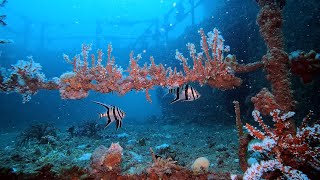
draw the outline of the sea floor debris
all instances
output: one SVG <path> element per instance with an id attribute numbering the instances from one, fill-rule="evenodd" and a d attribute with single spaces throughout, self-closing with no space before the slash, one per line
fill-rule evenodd
<path id="1" fill-rule="evenodd" d="M 152 171 L 148 174 L 147 168 L 152 169 L 152 165 L 153 161 L 150 152 L 150 147 L 154 149 L 156 156 L 164 160 L 170 158 L 174 164 L 182 168 L 172 170 L 169 174 L 163 173 L 163 179 L 170 177 L 185 177 L 187 175 L 205 179 L 210 176 L 220 176 L 221 171 L 223 177 L 230 175 L 229 173 L 236 174 L 242 173 L 238 165 L 237 148 L 237 134 L 233 127 L 213 126 L 203 126 L 191 123 L 174 124 L 170 125 L 164 124 L 160 124 L 156 128 L 151 125 L 138 126 L 133 122 L 127 122 L 125 128 L 126 136 L 118 136 L 118 132 L 111 128 L 101 133 L 101 138 L 77 137 L 71 137 L 67 130 L 63 130 L 57 131 L 58 140 L 57 144 L 43 144 L 35 142 L 30 142 L 18 146 L 11 142 L 10 138 L 6 141 L 1 141 L 0 160 L 3 169 L 0 174 L 10 176 L 19 176 L 19 174 L 24 177 L 40 175 L 45 171 L 52 173 L 52 177 L 56 178 L 64 173 L 69 173 L 68 176 L 86 177 L 90 179 L 90 157 L 101 144 L 108 148 L 114 142 L 118 142 L 123 148 L 121 166 L 121 172 L 112 171 L 104 171 L 100 176 L 117 177 L 132 179 L 153 176 Z M 203 173 L 193 173 L 191 167 L 192 163 L 199 157 L 207 157 L 210 161 L 209 172 Z M 9 136 L 16 137 L 18 133 L 14 133 L 4 135 Z M 157 148 L 163 144 L 167 144 L 166 148 Z M 217 135 L 212 137 L 212 132 Z M 177 128 L 179 126 L 184 128 Z"/>

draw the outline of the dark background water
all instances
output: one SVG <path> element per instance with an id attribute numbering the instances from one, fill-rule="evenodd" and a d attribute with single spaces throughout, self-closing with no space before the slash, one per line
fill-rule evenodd
<path id="1" fill-rule="evenodd" d="M 72 69 L 62 58 L 63 52 L 71 57 L 80 53 L 82 43 L 93 43 L 93 53 L 99 48 L 106 49 L 108 43 L 112 42 L 114 49 L 113 54 L 116 58 L 116 63 L 126 68 L 128 64 L 130 51 L 134 50 L 136 54 L 144 52 L 140 65 L 148 61 L 150 55 L 154 56 L 157 63 L 161 63 L 171 66 L 179 66 L 179 62 L 174 58 L 176 48 L 187 57 L 189 53 L 185 45 L 188 41 L 194 43 L 200 52 L 200 39 L 198 31 L 201 26 L 207 32 L 216 27 L 221 31 L 227 45 L 231 45 L 231 53 L 236 55 L 239 62 L 247 63 L 258 61 L 266 53 L 266 48 L 262 39 L 259 34 L 259 29 L 255 22 L 259 8 L 254 0 L 222 0 L 214 1 L 208 0 L 194 1 L 195 5 L 199 3 L 194 12 L 194 22 L 192 23 L 189 0 L 174 1 L 170 0 L 131 0 L 90 1 L 79 0 L 65 1 L 61 0 L 51 1 L 45 1 L 31 0 L 27 1 L 11 0 L 0 12 L 7 15 L 6 21 L 8 25 L 0 28 L 0 37 L 15 40 L 12 44 L 0 45 L 1 54 L 0 59 L 1 67 L 8 67 L 20 59 L 26 59 L 26 56 L 32 55 L 35 61 L 40 63 L 47 78 L 52 78 Z M 185 117 L 194 117 L 194 121 L 205 120 L 215 123 L 222 123 L 229 126 L 234 124 L 232 101 L 236 99 L 241 102 L 243 115 L 249 119 L 253 106 L 249 99 L 263 87 L 268 86 L 263 70 L 253 73 L 240 75 L 244 81 L 241 87 L 234 90 L 222 91 L 204 86 L 194 85 L 203 96 L 195 102 L 168 105 L 172 97 L 161 98 L 165 89 L 154 89 L 151 93 L 153 101 L 150 105 L 146 100 L 143 92 L 132 92 L 122 97 L 112 94 L 99 94 L 91 92 L 89 98 L 80 100 L 61 100 L 57 91 L 41 91 L 26 104 L 22 104 L 20 94 L 0 94 L 0 108 L 1 118 L 0 127 L 6 130 L 22 128 L 34 121 L 44 121 L 53 122 L 63 127 L 78 123 L 85 120 L 96 120 L 98 112 L 105 110 L 89 101 L 95 100 L 119 106 L 127 112 L 127 120 L 137 121 L 141 123 L 150 116 L 161 117 L 174 115 L 179 118 L 175 122 L 183 121 Z M 319 14 L 320 2 L 316 0 L 288 0 L 284 10 L 284 23 L 283 27 L 287 53 L 299 49 L 307 51 L 313 49 L 319 52 L 320 48 L 319 40 L 320 20 Z M 302 84 L 298 78 L 292 77 L 293 89 L 298 103 L 297 110 L 303 117 L 310 108 L 319 113 L 319 80 L 306 86 Z"/>

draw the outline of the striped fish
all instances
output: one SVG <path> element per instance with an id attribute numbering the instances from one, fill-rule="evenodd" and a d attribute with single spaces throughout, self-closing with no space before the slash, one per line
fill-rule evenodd
<path id="1" fill-rule="evenodd" d="M 174 103 L 181 100 L 182 101 L 192 101 L 197 100 L 201 96 L 196 89 L 191 86 L 187 84 L 181 87 L 177 87 L 175 88 L 169 89 L 169 93 L 170 93 L 175 95 L 175 98 L 170 104 Z"/>
<path id="2" fill-rule="evenodd" d="M 118 107 L 110 105 L 108 105 L 95 101 L 93 101 L 93 102 L 102 106 L 106 108 L 108 110 L 104 113 L 100 113 L 99 115 L 99 119 L 100 118 L 106 117 L 107 119 L 107 123 L 105 127 L 105 128 L 109 126 L 111 123 L 115 121 L 116 123 L 116 128 L 118 131 L 118 128 L 122 127 L 122 119 L 125 117 L 126 113 Z"/>

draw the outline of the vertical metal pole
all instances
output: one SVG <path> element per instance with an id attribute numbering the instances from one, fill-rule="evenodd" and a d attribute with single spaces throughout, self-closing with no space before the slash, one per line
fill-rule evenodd
<path id="1" fill-rule="evenodd" d="M 196 24 L 195 23 L 195 14 L 194 10 L 195 12 L 195 7 L 194 0 L 189 0 L 189 1 L 191 5 L 191 19 L 192 17 L 191 22 L 192 20 L 192 25 Z"/>

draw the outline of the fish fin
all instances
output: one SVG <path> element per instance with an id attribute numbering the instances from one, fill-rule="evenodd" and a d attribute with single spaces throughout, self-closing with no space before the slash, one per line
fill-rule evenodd
<path id="1" fill-rule="evenodd" d="M 91 101 L 102 106 L 108 109 L 108 111 L 111 106 L 109 105 L 107 105 L 103 103 L 95 101 Z"/>
<path id="2" fill-rule="evenodd" d="M 4 22 L 5 21 L 0 20 L 0 24 L 4 26 L 8 25 Z"/>
<path id="3" fill-rule="evenodd" d="M 169 94 L 169 92 L 165 93 L 162 97 L 163 98 Z"/>
<path id="4" fill-rule="evenodd" d="M 108 121 L 105 127 L 106 128 L 110 125 L 112 121 L 109 119 L 108 120 Z"/>
<path id="5" fill-rule="evenodd" d="M 170 88 L 172 89 L 167 89 L 166 93 L 161 97 L 163 98 L 169 94 L 174 93 L 175 89 L 174 91 L 174 88 Z"/>
<path id="6" fill-rule="evenodd" d="M 169 104 L 175 103 L 175 102 L 179 101 L 181 96 L 180 95 L 180 89 L 182 88 L 178 87 L 177 86 L 176 92 L 174 92 L 176 95 L 174 100 L 170 102 L 172 103 Z"/>
<path id="7" fill-rule="evenodd" d="M 178 101 L 179 101 L 181 100 L 177 97 L 172 101 L 169 103 L 172 104 Z"/>
<path id="8" fill-rule="evenodd" d="M 122 121 L 120 119 L 120 129 L 122 126 Z"/>
<path id="9" fill-rule="evenodd" d="M 118 120 L 116 122 L 116 129 L 117 131 L 120 126 L 121 128 L 121 122 L 122 121 Z"/>

